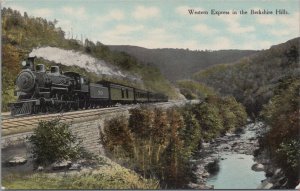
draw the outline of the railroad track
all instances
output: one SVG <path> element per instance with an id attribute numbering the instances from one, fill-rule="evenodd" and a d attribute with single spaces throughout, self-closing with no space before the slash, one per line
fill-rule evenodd
<path id="1" fill-rule="evenodd" d="M 2 113 L 2 136 L 18 133 L 31 131 L 36 128 L 39 122 L 43 120 L 45 121 L 53 119 L 58 118 L 63 122 L 67 122 L 74 123 L 80 121 L 88 121 L 97 119 L 101 116 L 113 113 L 121 112 L 125 112 L 129 109 L 140 106 L 138 105 L 119 105 L 121 106 L 114 107 L 95 109 L 75 111 L 63 113 L 49 114 L 40 114 L 31 116 L 15 117 L 11 117 L 9 113 Z M 155 103 L 152 105 L 159 107 L 168 107 L 172 105 L 176 105 L 175 102 L 168 102 L 164 103 Z"/>
<path id="2" fill-rule="evenodd" d="M 110 108 L 106 108 L 87 110 L 69 112 L 65 113 L 51 114 L 47 114 L 31 116 L 12 118 L 3 119 L 2 122 L 2 136 L 18 133 L 31 131 L 35 128 L 36 128 L 39 122 L 43 120 L 45 121 L 53 119 L 58 118 L 63 122 L 68 122 L 73 123 L 73 122 L 86 120 L 87 121 L 99 118 L 100 116 L 127 110 L 124 108 L 116 107 L 112 107 Z"/>

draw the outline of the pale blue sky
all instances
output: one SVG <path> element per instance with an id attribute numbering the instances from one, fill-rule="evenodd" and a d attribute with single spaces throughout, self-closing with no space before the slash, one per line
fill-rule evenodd
<path id="1" fill-rule="evenodd" d="M 70 38 L 72 33 L 80 41 L 81 35 L 95 42 L 98 41 L 103 43 L 113 45 L 134 45 L 149 48 L 188 48 L 192 50 L 200 50 L 209 49 L 213 50 L 224 49 L 267 49 L 272 45 L 284 42 L 288 40 L 299 36 L 299 0 L 183 0 L 117 0 L 21 0 L 4 0 L 1 6 L 8 7 L 18 10 L 22 13 L 26 11 L 28 15 L 41 17 L 51 20 L 58 19 L 57 26 L 61 27 L 66 33 L 66 37 Z M 290 14 L 284 15 L 248 15 L 234 14 L 218 16 L 210 14 L 212 9 L 218 11 L 247 10 L 266 10 L 275 12 L 276 9 L 284 9 Z M 209 15 L 190 15 L 188 12 L 189 9 L 208 11 Z"/>

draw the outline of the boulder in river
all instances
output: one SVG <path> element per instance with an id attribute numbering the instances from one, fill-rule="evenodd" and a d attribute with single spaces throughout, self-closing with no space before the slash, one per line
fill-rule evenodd
<path id="1" fill-rule="evenodd" d="M 253 171 L 258 171 L 256 172 L 260 171 L 264 171 L 264 165 L 258 163 L 254 164 L 251 168 Z"/>
<path id="2" fill-rule="evenodd" d="M 71 166 L 72 162 L 67 160 L 63 160 L 65 161 L 57 162 L 52 164 L 51 167 L 53 170 L 59 170 L 67 168 Z"/>
<path id="3" fill-rule="evenodd" d="M 38 166 L 37 171 L 43 171 L 44 169 L 44 167 L 42 166 Z"/>
<path id="4" fill-rule="evenodd" d="M 80 170 L 81 169 L 81 165 L 78 163 L 74 163 L 74 165 L 73 163 L 69 169 L 70 170 Z"/>
<path id="5" fill-rule="evenodd" d="M 13 157 L 10 161 L 9 159 L 8 164 L 14 166 L 18 165 L 22 165 L 26 163 L 27 161 L 28 160 L 24 157 L 17 156 Z"/>
<path id="6" fill-rule="evenodd" d="M 231 149 L 231 146 L 228 144 L 221 144 L 218 148 L 220 151 L 229 150 Z"/>
<path id="7" fill-rule="evenodd" d="M 271 184 L 267 179 L 265 180 L 263 180 L 261 184 L 257 189 L 271 189 L 273 186 L 272 182 Z"/>

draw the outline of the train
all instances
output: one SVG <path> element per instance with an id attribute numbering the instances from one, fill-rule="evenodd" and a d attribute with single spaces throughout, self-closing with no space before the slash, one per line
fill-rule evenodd
<path id="1" fill-rule="evenodd" d="M 22 68 L 21 72 L 18 75 L 15 82 L 16 87 L 15 94 L 18 97 L 16 102 L 10 102 L 11 116 L 18 116 L 42 113 L 51 113 L 66 112 L 71 110 L 99 108 L 100 107 L 109 107 L 118 104 L 136 104 L 141 103 L 164 102 L 168 102 L 168 96 L 161 93 L 156 93 L 104 80 L 96 82 L 91 82 L 87 77 L 75 72 L 62 72 L 59 66 L 55 65 L 51 66 L 50 70 L 46 70 L 46 66 L 43 64 L 35 64 L 35 57 L 29 57 L 21 62 Z"/>

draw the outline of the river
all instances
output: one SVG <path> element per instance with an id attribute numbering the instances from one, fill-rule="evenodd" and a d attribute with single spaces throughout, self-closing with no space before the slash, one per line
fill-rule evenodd
<path id="1" fill-rule="evenodd" d="M 207 179 L 207 184 L 214 186 L 214 189 L 255 189 L 259 186 L 261 182 L 265 177 L 265 172 L 256 172 L 251 170 L 251 166 L 255 163 L 252 155 L 240 154 L 231 154 L 229 155 L 221 155 L 225 159 L 220 161 L 220 169 L 217 175 L 212 176 Z"/>
<path id="2" fill-rule="evenodd" d="M 257 172 L 252 170 L 251 168 L 255 162 L 253 159 L 254 158 L 252 154 L 254 150 L 258 148 L 258 144 L 257 135 L 264 123 L 252 123 L 245 126 L 243 134 L 231 134 L 229 133 L 222 137 L 220 137 L 209 143 L 204 143 L 203 146 L 204 147 L 201 152 L 202 157 L 197 161 L 198 165 L 197 164 L 196 176 L 198 176 L 198 184 L 206 185 L 203 187 L 193 187 L 196 188 L 203 188 L 226 189 L 256 189 L 260 185 L 262 180 L 265 179 L 265 173 L 262 171 Z M 214 162 L 216 163 L 217 160 L 217 167 L 215 172 L 211 172 L 207 167 Z"/>

